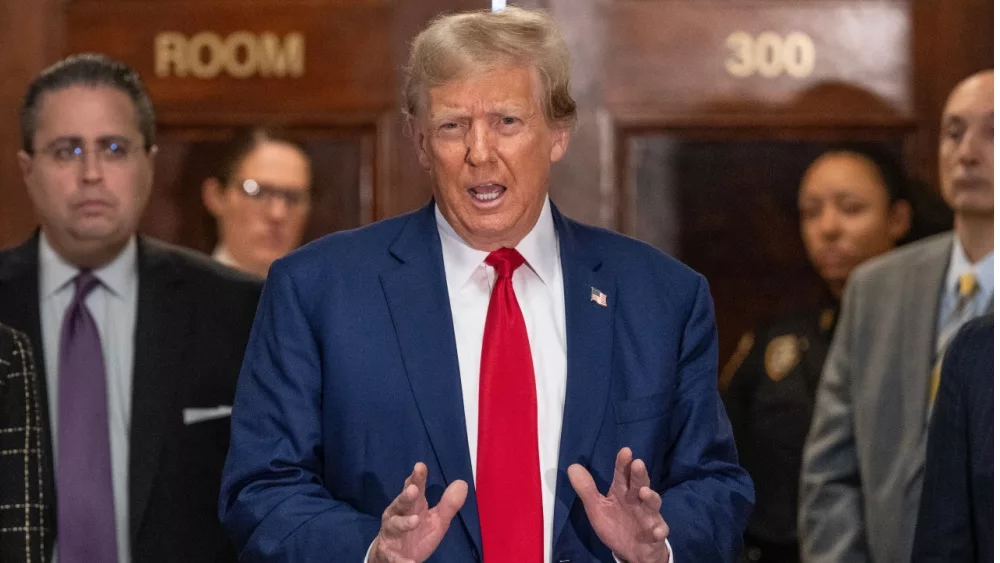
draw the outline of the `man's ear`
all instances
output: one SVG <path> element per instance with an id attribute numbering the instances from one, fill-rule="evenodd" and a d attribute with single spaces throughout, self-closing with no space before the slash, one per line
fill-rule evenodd
<path id="1" fill-rule="evenodd" d="M 568 146 L 570 135 L 570 129 L 567 127 L 559 127 L 553 130 L 552 135 L 552 144 L 550 152 L 550 162 L 554 163 L 560 160 L 565 156 Z"/>
<path id="2" fill-rule="evenodd" d="M 32 183 L 30 180 L 34 171 L 34 164 L 32 156 L 22 149 L 17 154 L 18 163 L 20 168 L 25 185 L 29 187 L 29 191 Z"/>
<path id="3" fill-rule="evenodd" d="M 420 122 L 417 118 L 411 115 L 407 117 L 407 129 L 410 134 L 411 139 L 413 143 L 415 152 L 422 167 L 428 171 L 431 169 L 430 158 L 425 147 L 425 143 L 427 139 Z"/>

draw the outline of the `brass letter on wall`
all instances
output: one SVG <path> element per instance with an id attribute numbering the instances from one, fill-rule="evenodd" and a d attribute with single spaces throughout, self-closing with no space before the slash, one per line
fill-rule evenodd
<path id="1" fill-rule="evenodd" d="M 186 50 L 187 40 L 183 34 L 174 32 L 162 32 L 155 37 L 155 71 L 157 76 L 166 77 L 172 74 L 179 77 L 187 76 L 187 69 Z"/>
<path id="2" fill-rule="evenodd" d="M 283 44 L 279 43 L 278 37 L 270 33 L 263 33 L 260 38 L 261 53 L 260 62 L 260 74 L 265 77 L 272 76 L 282 77 L 286 75 L 297 77 L 301 76 L 304 71 L 305 41 L 301 33 L 292 33 L 285 36 Z"/>

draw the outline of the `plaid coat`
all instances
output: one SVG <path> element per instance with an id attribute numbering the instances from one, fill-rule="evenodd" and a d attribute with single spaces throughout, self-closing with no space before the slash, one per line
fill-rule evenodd
<path id="1" fill-rule="evenodd" d="M 44 496 L 43 485 L 50 477 L 51 465 L 45 459 L 43 419 L 40 412 L 41 402 L 34 357 L 28 337 L 24 334 L 0 324 L 0 561 L 14 563 L 41 563 L 45 561 L 45 548 L 52 545 L 54 530 L 52 499 Z"/>

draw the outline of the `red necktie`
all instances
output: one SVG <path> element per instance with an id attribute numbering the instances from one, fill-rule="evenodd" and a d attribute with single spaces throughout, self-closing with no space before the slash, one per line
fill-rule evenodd
<path id="1" fill-rule="evenodd" d="M 515 249 L 502 248 L 488 255 L 485 262 L 496 269 L 498 275 L 488 307 L 481 358 L 477 466 L 475 487 L 481 523 L 485 563 L 501 563 L 512 562 L 541 563 L 543 559 L 543 526 L 534 369 L 525 323 L 513 289 L 512 273 L 526 261 Z"/>

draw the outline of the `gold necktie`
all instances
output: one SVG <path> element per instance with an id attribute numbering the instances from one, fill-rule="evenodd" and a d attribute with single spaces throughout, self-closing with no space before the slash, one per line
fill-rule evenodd
<path id="1" fill-rule="evenodd" d="M 951 323 L 956 324 L 963 321 L 963 317 L 966 309 L 971 306 L 972 297 L 979 288 L 977 278 L 973 272 L 968 272 L 959 277 L 958 292 L 958 302 L 951 316 Z M 933 406 L 940 383 L 941 368 L 946 349 L 951 339 L 961 325 L 959 325 L 949 332 L 952 332 L 938 351 L 938 357 L 931 375 L 929 398 L 929 404 Z"/>

